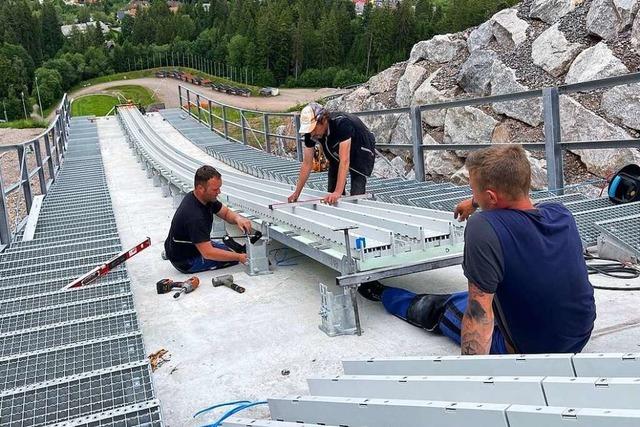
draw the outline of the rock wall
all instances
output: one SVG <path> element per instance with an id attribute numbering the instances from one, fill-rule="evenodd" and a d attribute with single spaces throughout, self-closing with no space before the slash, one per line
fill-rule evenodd
<path id="1" fill-rule="evenodd" d="M 483 24 L 459 33 L 439 35 L 414 45 L 408 61 L 396 64 L 370 79 L 366 84 L 347 94 L 328 103 L 331 110 L 358 111 L 435 103 L 453 99 L 501 94 L 602 78 L 638 71 L 640 62 L 640 0 L 526 0 L 513 8 L 500 11 Z M 423 112 L 422 123 L 425 143 L 539 142 L 544 140 L 543 112 L 541 98 L 479 106 Z M 637 138 L 640 134 L 640 84 L 561 96 L 561 128 L 563 141 L 578 141 L 615 138 Z M 627 163 L 640 161 L 640 151 L 630 148 L 619 150 L 578 150 L 574 153 L 579 161 L 571 170 L 579 169 L 581 177 L 590 173 L 602 176 Z M 409 144 L 411 136 L 409 119 L 407 114 L 369 117 L 364 119 L 380 143 Z M 463 151 L 448 152 L 438 151 L 425 154 L 425 171 L 431 177 L 453 179 L 457 182 L 465 182 L 464 159 L 467 153 Z M 531 159 L 535 188 L 546 187 L 546 166 L 543 153 L 533 153 Z M 396 150 L 395 169 L 409 169 L 404 160 L 411 164 L 410 151 Z M 378 169 L 392 175 L 394 171 L 381 165 Z"/>

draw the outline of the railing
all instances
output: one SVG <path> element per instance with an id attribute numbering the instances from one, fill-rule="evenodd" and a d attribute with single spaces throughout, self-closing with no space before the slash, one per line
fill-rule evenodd
<path id="1" fill-rule="evenodd" d="M 63 159 L 67 141 L 67 131 L 70 113 L 70 106 L 66 93 L 57 109 L 55 117 L 45 132 L 30 140 L 19 144 L 0 146 L 0 249 L 4 246 L 9 244 L 26 223 L 35 195 L 45 195 L 53 182 Z"/>
<path id="2" fill-rule="evenodd" d="M 529 151 L 545 151 L 547 166 L 548 189 L 561 193 L 564 187 L 563 154 L 564 150 L 622 148 L 640 148 L 640 139 L 573 141 L 562 141 L 560 131 L 560 95 L 594 90 L 640 82 L 640 72 L 602 79 L 541 89 L 492 96 L 462 99 L 432 104 L 382 110 L 375 110 L 352 113 L 361 117 L 381 115 L 409 115 L 411 132 L 411 144 L 376 144 L 381 149 L 391 149 L 412 150 L 415 176 L 420 182 L 425 179 L 424 153 L 428 150 L 473 150 L 493 145 L 491 143 L 469 144 L 423 144 L 422 118 L 423 112 L 541 98 L 542 104 L 544 130 L 544 142 L 519 142 Z M 241 109 L 218 102 L 185 87 L 179 86 L 179 97 L 181 108 L 200 121 L 208 124 L 212 130 L 230 140 L 246 144 L 250 143 L 247 132 L 263 136 L 267 152 L 271 152 L 271 137 L 295 141 L 297 159 L 302 160 L 302 141 L 297 131 L 299 124 L 299 113 L 275 113 Z M 270 118 L 277 116 L 289 121 L 293 126 L 293 135 L 274 134 L 270 132 Z M 240 120 L 236 122 L 228 120 L 229 111 L 235 111 Z M 239 129 L 240 138 L 230 135 L 229 125 Z M 247 116 L 262 118 L 262 124 L 256 119 L 257 126 L 252 126 Z M 216 120 L 221 124 L 218 128 Z"/>

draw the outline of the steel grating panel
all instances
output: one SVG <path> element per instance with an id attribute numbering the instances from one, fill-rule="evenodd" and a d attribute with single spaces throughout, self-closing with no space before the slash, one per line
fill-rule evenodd
<path id="1" fill-rule="evenodd" d="M 66 239 L 61 240 L 57 238 L 41 239 L 23 242 L 21 241 L 13 242 L 8 249 L 3 252 L 2 254 L 6 253 L 41 250 L 47 248 L 63 248 L 76 245 L 82 245 L 82 247 L 93 247 L 90 245 L 102 245 L 103 242 L 110 241 L 116 239 L 119 241 L 117 232 L 113 231 L 106 230 L 101 234 L 82 236 L 84 235 L 71 235 Z"/>
<path id="2" fill-rule="evenodd" d="M 49 264 L 42 264 L 25 268 L 16 268 L 5 272 L 0 280 L 0 288 L 4 286 L 8 283 L 13 283 L 17 281 L 25 283 L 29 283 L 33 280 L 42 281 L 65 277 L 69 277 L 69 273 L 78 277 L 89 271 L 94 267 L 103 263 L 110 257 L 98 256 L 91 257 L 84 258 L 79 262 L 69 262 L 61 261 Z"/>
<path id="3" fill-rule="evenodd" d="M 596 244 L 597 238 L 600 233 L 596 225 L 596 222 L 604 221 L 629 216 L 640 215 L 640 202 L 632 203 L 617 205 L 611 207 L 598 209 L 576 213 L 574 215 L 581 237 L 585 246 L 591 246 Z"/>
<path id="4" fill-rule="evenodd" d="M 585 200 L 566 203 L 563 204 L 570 212 L 574 213 L 596 209 L 607 207 L 614 206 L 612 202 L 607 197 L 602 198 Z"/>
<path id="5" fill-rule="evenodd" d="M 35 239 L 44 238 L 56 238 L 59 240 L 64 240 L 65 235 L 87 235 L 89 234 L 98 235 L 102 229 L 103 232 L 117 231 L 115 220 L 108 222 L 98 222 L 70 227 L 66 228 L 52 226 L 40 229 L 36 228 L 34 236 Z"/>
<path id="6" fill-rule="evenodd" d="M 117 295 L 130 294 L 130 283 L 127 281 L 95 285 L 86 285 L 78 289 L 71 292 L 55 290 L 55 291 L 27 297 L 4 300 L 0 300 L 0 315 L 4 315 L 24 311 L 44 308 L 48 306 L 54 306 L 92 299 L 102 298 Z"/>
<path id="7" fill-rule="evenodd" d="M 533 197 L 533 202 L 538 203 L 547 202 L 566 203 L 578 201 L 583 201 L 587 199 L 587 197 L 580 193 L 571 193 L 569 194 L 553 196 L 539 197 L 540 198 Z"/>
<path id="8" fill-rule="evenodd" d="M 58 280 L 27 284 L 21 284 L 17 282 L 10 286 L 6 286 L 2 288 L 2 295 L 3 301 L 11 299 L 24 298 L 31 297 L 35 295 L 60 291 L 62 287 L 77 277 L 67 277 Z M 94 283 L 102 285 L 126 282 L 127 284 L 129 280 L 125 269 L 109 273 L 110 274 L 99 279 Z"/>
<path id="9" fill-rule="evenodd" d="M 53 425 L 50 427 L 103 427 L 107 426 L 114 427 L 119 427 L 140 426 L 149 427 L 162 426 L 162 420 L 161 413 L 158 401 L 152 401 L 141 404 L 137 404 L 126 407 L 117 408 L 109 411 L 103 412 L 98 415 L 92 415 Z"/>
<path id="10" fill-rule="evenodd" d="M 137 318 L 133 312 L 111 314 L 101 318 L 89 319 L 83 319 L 67 324 L 54 325 L 45 329 L 14 333 L 9 335 L 0 335 L 0 358 L 44 349 L 46 348 L 70 344 L 76 342 L 98 339 L 110 336 L 128 333 L 138 330 Z"/>
<path id="11" fill-rule="evenodd" d="M 107 315 L 113 313 L 123 312 L 133 310 L 133 300 L 131 295 L 116 295 L 88 301 L 78 301 L 63 305 L 37 309 L 15 314 L 8 314 L 0 317 L 0 335 L 18 331 L 44 327 L 50 325 L 73 322 L 77 320 Z"/>
<path id="12" fill-rule="evenodd" d="M 103 339 L 99 341 L 83 343 L 77 345 L 0 361 L 0 378 L 3 382 L 0 386 L 0 391 L 4 391 L 29 386 L 43 382 L 86 373 L 93 371 L 140 361 L 145 359 L 145 351 L 140 333 L 132 335 Z"/>
<path id="13" fill-rule="evenodd" d="M 121 406 L 144 402 L 153 399 L 153 390 L 148 366 L 140 366 L 102 374 L 98 376 L 79 379 L 66 383 L 53 385 L 0 398 L 0 417 L 3 425 L 33 427 L 50 424 L 88 415 L 95 412 L 102 412 Z"/>
<path id="14" fill-rule="evenodd" d="M 469 194 L 463 196 L 447 199 L 430 202 L 431 208 L 445 211 L 453 211 L 458 204 L 463 201 L 469 199 Z"/>
<path id="15" fill-rule="evenodd" d="M 637 215 L 605 221 L 600 221 L 596 223 L 596 227 L 623 244 L 637 255 L 640 255 L 640 215 Z"/>
<path id="16" fill-rule="evenodd" d="M 76 258 L 78 253 L 85 255 L 93 255 L 101 253 L 107 253 L 111 252 L 116 253 L 121 252 L 122 248 L 118 239 L 110 239 L 104 241 L 92 242 L 89 244 L 85 243 L 77 246 L 71 245 L 50 246 L 50 247 L 43 246 L 29 250 L 16 250 L 0 255 L 0 265 L 5 265 L 15 262 L 26 262 L 37 261 L 46 258 Z"/>
<path id="17" fill-rule="evenodd" d="M 93 259 L 108 259 L 121 251 L 119 246 L 114 246 L 78 251 L 64 253 L 60 253 L 53 255 L 44 255 L 28 258 L 22 252 L 21 254 L 24 258 L 20 259 L 14 255 L 13 260 L 0 257 L 0 272 L 8 272 L 15 268 L 17 272 L 21 269 L 41 268 L 43 265 L 50 266 L 59 266 L 59 268 L 63 268 L 74 262 L 80 261 L 86 258 Z"/>

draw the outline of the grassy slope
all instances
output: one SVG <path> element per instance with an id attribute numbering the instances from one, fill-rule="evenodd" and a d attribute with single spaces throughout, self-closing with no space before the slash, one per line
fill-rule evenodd
<path id="1" fill-rule="evenodd" d="M 102 116 L 106 115 L 113 107 L 119 103 L 118 98 L 108 95 L 101 94 L 97 95 L 90 95 L 79 98 L 73 101 L 71 109 L 73 116 L 85 116 L 89 115 Z"/>

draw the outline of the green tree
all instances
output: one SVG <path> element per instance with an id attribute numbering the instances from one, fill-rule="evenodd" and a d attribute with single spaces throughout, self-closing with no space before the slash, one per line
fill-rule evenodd
<path id="1" fill-rule="evenodd" d="M 191 18 L 187 15 L 177 16 L 176 26 L 177 32 L 177 36 L 185 40 L 191 40 L 195 37 L 195 33 L 196 29 L 195 24 Z"/>
<path id="2" fill-rule="evenodd" d="M 68 89 L 80 81 L 81 76 L 81 72 L 76 69 L 72 63 L 67 60 L 61 57 L 59 58 L 53 59 L 46 61 L 43 65 L 44 68 L 57 71 L 61 77 L 61 82 L 63 91 Z"/>
<path id="3" fill-rule="evenodd" d="M 47 41 L 43 46 L 43 53 L 45 58 L 53 58 L 63 45 L 64 39 L 60 27 L 60 20 L 56 10 L 52 3 L 50 1 L 46 1 L 43 5 L 42 10 L 42 39 Z"/>
<path id="4" fill-rule="evenodd" d="M 80 23 L 84 23 L 89 22 L 91 18 L 91 14 L 89 8 L 85 6 L 84 7 L 80 7 L 78 13 L 77 18 L 77 22 Z"/>
<path id="5" fill-rule="evenodd" d="M 47 108 L 55 102 L 61 97 L 63 92 L 62 85 L 62 77 L 56 70 L 45 68 L 38 68 L 35 72 L 35 76 L 38 81 L 38 86 L 33 88 L 32 95 L 33 98 L 37 99 L 37 91 L 39 90 L 42 107 Z"/>

